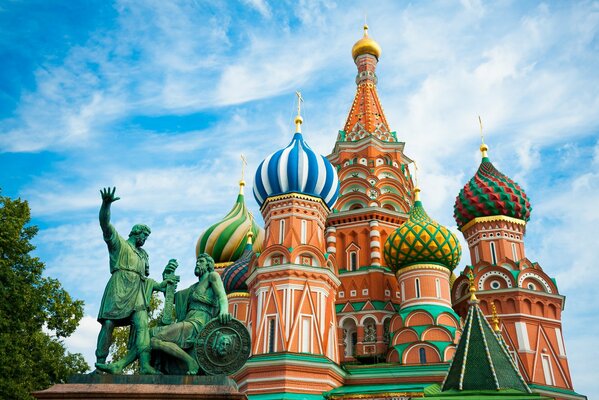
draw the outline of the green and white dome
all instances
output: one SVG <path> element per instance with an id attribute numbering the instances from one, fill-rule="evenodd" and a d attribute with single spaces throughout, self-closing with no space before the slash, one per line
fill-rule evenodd
<path id="1" fill-rule="evenodd" d="M 196 256 L 202 253 L 208 253 L 214 260 L 217 267 L 224 267 L 234 262 L 239 259 L 245 250 L 248 238 L 247 233 L 251 230 L 255 239 L 253 246 L 253 252 L 260 252 L 264 239 L 264 231 L 255 221 L 246 206 L 243 191 L 245 181 L 240 181 L 240 191 L 234 206 L 224 218 L 211 226 L 201 234 L 197 241 L 196 250 Z"/>

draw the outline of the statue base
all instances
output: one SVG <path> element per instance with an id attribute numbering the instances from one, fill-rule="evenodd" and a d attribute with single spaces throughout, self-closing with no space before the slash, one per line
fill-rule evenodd
<path id="1" fill-rule="evenodd" d="M 87 375 L 73 375 L 66 384 L 57 384 L 43 391 L 34 392 L 33 396 L 37 399 L 63 399 L 67 400 L 76 399 L 116 399 L 121 400 L 134 399 L 216 399 L 247 400 L 247 396 L 239 392 L 235 381 L 225 375 L 209 376 L 165 375 L 124 375 L 91 374 Z"/>

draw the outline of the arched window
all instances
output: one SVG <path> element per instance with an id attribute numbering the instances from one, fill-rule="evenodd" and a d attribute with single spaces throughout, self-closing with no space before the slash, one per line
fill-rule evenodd
<path id="1" fill-rule="evenodd" d="M 490 242 L 490 248 L 492 260 L 492 264 L 495 265 L 497 264 L 497 258 L 496 254 L 495 243 L 494 242 Z"/>
<path id="2" fill-rule="evenodd" d="M 474 250 L 475 256 L 475 261 L 477 264 L 480 260 L 480 258 L 478 246 L 475 246 Z"/>
<path id="3" fill-rule="evenodd" d="M 514 263 L 518 261 L 518 256 L 516 243 L 511 243 L 512 250 L 513 256 Z"/>
<path id="4" fill-rule="evenodd" d="M 425 348 L 421 347 L 420 349 L 419 347 L 419 356 L 420 362 L 421 364 L 425 364 L 427 363 L 426 356 L 426 352 Z"/>
<path id="5" fill-rule="evenodd" d="M 283 244 L 284 239 L 285 235 L 285 221 L 283 218 L 281 221 L 280 219 L 279 236 L 279 244 Z"/>
<path id="6" fill-rule="evenodd" d="M 405 301 L 405 285 L 403 281 L 401 283 L 401 298 L 402 302 Z"/>
<path id="7" fill-rule="evenodd" d="M 441 290 L 439 277 L 435 279 L 436 295 L 437 299 L 440 299 L 441 297 Z"/>
<path id="8" fill-rule="evenodd" d="M 350 271 L 354 271 L 357 270 L 358 264 L 357 256 L 357 252 L 353 251 L 351 252 L 350 253 L 350 264 L 349 269 Z"/>
<path id="9" fill-rule="evenodd" d="M 420 298 L 421 293 L 420 292 L 420 282 L 419 278 L 416 278 L 415 280 L 415 284 L 416 298 Z"/>

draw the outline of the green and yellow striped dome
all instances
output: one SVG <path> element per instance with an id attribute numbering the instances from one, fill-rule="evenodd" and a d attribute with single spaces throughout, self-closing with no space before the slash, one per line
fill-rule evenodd
<path id="1" fill-rule="evenodd" d="M 240 191 L 234 206 L 222 220 L 214 224 L 201 234 L 196 245 L 196 256 L 202 253 L 208 253 L 214 260 L 217 268 L 229 265 L 240 258 L 244 251 L 247 241 L 247 233 L 251 229 L 254 238 L 253 251 L 257 253 L 261 251 L 264 238 L 264 231 L 255 221 L 246 207 L 244 198 L 243 189 L 245 182 L 241 180 L 240 185 Z"/>
<path id="2" fill-rule="evenodd" d="M 461 247 L 456 236 L 445 227 L 430 218 L 425 211 L 419 198 L 419 189 L 415 188 L 416 200 L 410 212 L 408 221 L 394 231 L 388 238 L 384 246 L 384 257 L 387 265 L 395 271 L 416 263 L 432 263 L 441 264 L 452 271 L 458 264 L 461 254 Z"/>

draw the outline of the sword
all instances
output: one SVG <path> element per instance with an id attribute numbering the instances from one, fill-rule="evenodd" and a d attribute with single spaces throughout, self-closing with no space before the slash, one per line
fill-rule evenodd
<path id="1" fill-rule="evenodd" d="M 174 274 L 174 273 L 178 266 L 176 259 L 171 259 L 168 263 L 163 272 L 162 276 L 164 280 L 168 279 L 173 282 L 168 282 L 164 294 L 165 298 L 165 302 L 162 319 L 161 321 L 162 325 L 169 325 L 173 323 L 174 304 L 175 286 L 176 286 L 175 282 L 179 282 L 180 278 L 179 276 Z"/>

